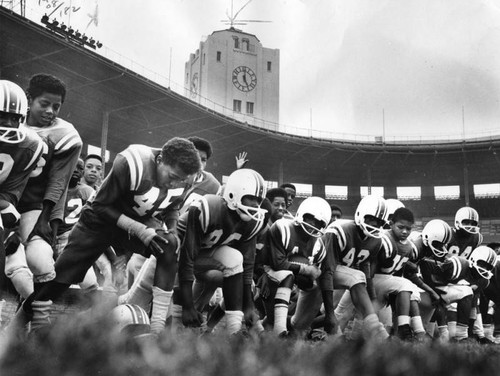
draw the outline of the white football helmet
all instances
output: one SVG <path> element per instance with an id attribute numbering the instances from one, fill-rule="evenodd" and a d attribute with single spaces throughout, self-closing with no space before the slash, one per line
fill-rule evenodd
<path id="1" fill-rule="evenodd" d="M 257 221 L 263 221 L 267 210 L 260 208 L 260 205 L 266 195 L 267 188 L 263 177 L 257 172 L 251 169 L 238 169 L 229 176 L 224 188 L 222 196 L 226 202 L 229 209 L 237 211 L 243 221 L 247 222 L 253 219 Z M 246 196 L 250 196 L 258 198 L 259 203 L 259 207 L 255 207 L 247 206 L 242 203 L 242 199 Z"/>
<path id="2" fill-rule="evenodd" d="M 10 81 L 4 80 L 0 80 L 0 111 L 9 114 L 20 115 L 21 117 L 19 121 L 21 123 L 27 114 L 28 108 L 28 101 L 25 92 L 16 84 Z M 0 126 L 0 141 L 13 144 L 22 142 L 26 138 L 26 133 L 21 126 L 15 128 L 6 126 Z"/>
<path id="3" fill-rule="evenodd" d="M 469 258 L 472 266 L 482 277 L 489 280 L 493 275 L 493 270 L 496 264 L 497 260 L 497 255 L 494 250 L 489 247 L 485 246 L 480 246 L 473 250 Z"/>
<path id="4" fill-rule="evenodd" d="M 300 225 L 306 233 L 314 237 L 319 237 L 323 235 L 325 229 L 329 223 L 331 218 L 331 208 L 327 201 L 319 197 L 308 197 L 300 204 L 294 219 L 295 223 L 300 224 Z M 321 227 L 318 228 L 304 221 L 304 216 L 307 214 L 321 222 Z"/>
<path id="5" fill-rule="evenodd" d="M 354 218 L 356 224 L 361 227 L 365 235 L 376 238 L 381 238 L 383 235 L 383 229 L 386 224 L 388 214 L 386 202 L 384 198 L 379 196 L 367 195 L 359 202 Z M 377 222 L 376 226 L 365 223 L 370 219 L 375 219 Z"/>
<path id="6" fill-rule="evenodd" d="M 456 212 L 455 219 L 455 227 L 457 230 L 462 229 L 472 234 L 476 234 L 479 233 L 479 217 L 478 212 L 474 209 L 470 207 L 462 207 Z M 467 223 L 463 223 L 465 220 Z"/>
<path id="7" fill-rule="evenodd" d="M 111 311 L 111 322 L 114 328 L 117 332 L 121 332 L 132 335 L 138 335 L 148 333 L 150 330 L 150 320 L 148 315 L 144 309 L 138 305 L 132 304 L 120 304 Z"/>
<path id="8" fill-rule="evenodd" d="M 424 227 L 422 231 L 422 240 L 425 246 L 428 246 L 432 251 L 435 256 L 440 257 L 444 257 L 448 252 L 446 246 L 450 241 L 452 237 L 452 232 L 450 227 L 445 221 L 438 219 L 433 219 L 427 223 Z"/>
<path id="9" fill-rule="evenodd" d="M 396 199 L 391 199 L 393 198 L 389 199 L 386 199 L 386 204 L 388 208 L 388 220 L 390 220 L 395 211 L 400 208 L 405 207 L 405 205 L 400 201 Z"/>

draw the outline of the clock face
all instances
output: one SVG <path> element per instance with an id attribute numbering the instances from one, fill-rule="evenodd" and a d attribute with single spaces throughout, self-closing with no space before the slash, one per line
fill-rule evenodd
<path id="1" fill-rule="evenodd" d="M 191 96 L 194 97 L 197 95 L 198 91 L 198 73 L 194 73 L 191 82 Z"/>
<path id="2" fill-rule="evenodd" d="M 235 87 L 241 91 L 248 92 L 254 89 L 257 83 L 257 79 L 256 75 L 249 67 L 243 66 L 239 66 L 233 70 L 232 77 L 232 81 Z"/>

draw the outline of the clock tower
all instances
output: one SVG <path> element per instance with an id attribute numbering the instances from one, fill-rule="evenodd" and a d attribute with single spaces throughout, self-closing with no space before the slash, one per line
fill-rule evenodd
<path id="1" fill-rule="evenodd" d="M 201 42 L 198 50 L 190 56 L 189 60 L 185 65 L 185 93 L 186 97 L 226 115 L 232 116 L 237 120 L 268 129 L 278 130 L 279 114 L 279 49 L 264 48 L 256 36 L 231 27 L 227 30 L 215 31 L 205 40 Z"/>

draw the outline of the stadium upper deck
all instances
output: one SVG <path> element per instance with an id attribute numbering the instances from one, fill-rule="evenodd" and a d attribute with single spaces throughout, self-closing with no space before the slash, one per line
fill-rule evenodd
<path id="1" fill-rule="evenodd" d="M 231 172 L 235 166 L 235 155 L 242 151 L 248 151 L 251 167 L 261 172 L 267 180 L 313 184 L 313 194 L 324 194 L 323 185 L 344 185 L 349 187 L 349 193 L 357 191 L 352 200 L 359 196 L 359 186 L 385 186 L 387 192 L 394 194 L 397 186 L 422 186 L 422 197 L 431 197 L 434 185 L 460 185 L 465 193 L 464 185 L 500 182 L 500 161 L 496 151 L 500 146 L 500 137 L 496 137 L 448 142 L 407 142 L 403 143 L 363 142 L 309 138 L 271 131 L 239 122 L 204 107 L 88 49 L 69 42 L 62 37 L 0 6 L 0 78 L 12 80 L 25 87 L 32 74 L 42 72 L 55 74 L 67 83 L 69 94 L 60 116 L 75 124 L 86 144 L 106 147 L 113 155 L 132 143 L 142 143 L 159 147 L 170 137 L 198 135 L 211 141 L 215 151 L 208 167 L 218 178 Z"/>

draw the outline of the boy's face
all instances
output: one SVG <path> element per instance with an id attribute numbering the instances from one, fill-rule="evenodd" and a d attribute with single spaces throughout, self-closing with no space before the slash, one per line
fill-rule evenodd
<path id="1" fill-rule="evenodd" d="M 206 167 L 208 159 L 207 153 L 204 151 L 198 150 L 199 155 L 201 160 L 201 171 L 204 171 Z"/>
<path id="2" fill-rule="evenodd" d="M 33 99 L 29 98 L 29 109 L 30 107 L 27 123 L 32 126 L 42 127 L 46 127 L 51 125 L 53 121 L 58 115 L 59 112 L 62 105 L 62 96 L 45 92 L 41 95 Z"/>
<path id="3" fill-rule="evenodd" d="M 85 182 L 90 185 L 94 185 L 97 181 L 101 176 L 102 167 L 102 163 L 99 159 L 91 158 L 90 158 L 85 161 L 85 169 L 83 174 Z"/>
<path id="4" fill-rule="evenodd" d="M 296 191 L 292 188 L 291 187 L 287 187 L 285 188 L 284 188 L 287 193 L 288 197 L 287 198 L 287 208 L 291 206 L 293 203 L 294 199 L 296 195 Z"/>
<path id="5" fill-rule="evenodd" d="M 83 174 L 84 170 L 84 163 L 82 159 L 78 159 L 78 161 L 74 171 L 73 172 L 71 179 L 74 180 L 79 181 L 81 178 Z"/>
<path id="6" fill-rule="evenodd" d="M 286 208 L 286 201 L 284 197 L 275 197 L 271 203 L 272 205 L 273 210 L 272 215 L 271 217 L 273 222 L 279 219 L 283 218 Z"/>
<path id="7" fill-rule="evenodd" d="M 410 234 L 412 229 L 413 223 L 402 219 L 395 222 L 391 222 L 391 229 L 397 240 L 402 241 L 406 240 Z"/>
<path id="8" fill-rule="evenodd" d="M 156 180 L 157 186 L 161 189 L 165 189 L 180 188 L 185 186 L 186 180 L 190 177 L 178 166 L 172 166 L 168 164 L 164 164 L 160 159 L 157 163 L 157 169 Z"/>

